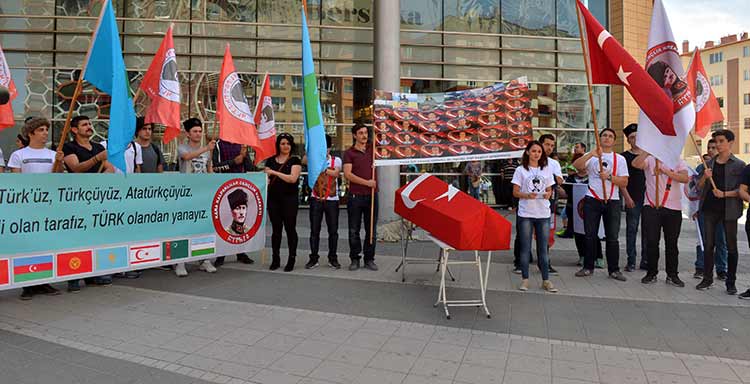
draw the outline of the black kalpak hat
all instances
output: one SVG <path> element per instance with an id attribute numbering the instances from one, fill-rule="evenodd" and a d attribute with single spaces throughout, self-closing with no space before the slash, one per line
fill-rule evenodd
<path id="1" fill-rule="evenodd" d="M 189 132 L 192 127 L 198 126 L 202 127 L 202 122 L 200 119 L 196 118 L 189 118 L 182 123 L 183 125 L 184 130 Z"/>
<path id="2" fill-rule="evenodd" d="M 634 123 L 631 123 L 623 129 L 623 132 L 626 137 L 630 135 L 631 133 L 636 132 L 637 132 L 638 128 L 638 124 Z"/>
<path id="3" fill-rule="evenodd" d="M 236 189 L 227 195 L 227 197 L 230 207 L 232 210 L 241 205 L 247 206 L 248 202 L 248 196 L 246 192 L 240 189 Z"/>

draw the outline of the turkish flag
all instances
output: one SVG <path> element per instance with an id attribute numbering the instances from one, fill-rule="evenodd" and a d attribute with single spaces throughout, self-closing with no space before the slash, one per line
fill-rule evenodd
<path id="1" fill-rule="evenodd" d="M 590 65 L 591 83 L 596 84 L 604 84 L 623 85 L 646 115 L 650 118 L 664 135 L 675 136 L 675 130 L 672 119 L 673 115 L 673 106 L 672 101 L 657 83 L 601 24 L 596 19 L 587 9 L 580 0 L 576 0 L 579 13 L 585 24 L 585 33 L 582 35 L 586 42 L 586 51 Z"/>
<path id="2" fill-rule="evenodd" d="M 166 130 L 163 136 L 163 142 L 167 143 L 178 136 L 180 132 L 180 85 L 177 70 L 176 58 L 172 35 L 172 27 L 170 25 L 162 42 L 140 84 L 140 88 L 150 98 L 151 102 L 146 112 L 145 123 L 159 123 L 166 126 Z"/>
<path id="3" fill-rule="evenodd" d="M 511 223 L 498 213 L 474 198 L 428 173 L 424 173 L 417 178 L 396 191 L 394 204 L 395 212 L 428 232 L 434 237 L 458 250 L 505 250 L 510 249 Z"/>
<path id="4" fill-rule="evenodd" d="M 1 47 L 0 48 L 0 85 L 8 88 L 10 96 L 8 103 L 0 106 L 0 129 L 11 127 L 15 125 L 14 116 L 12 109 L 11 102 L 17 97 L 17 91 L 15 85 L 12 79 L 10 70 Z"/>
<path id="5" fill-rule="evenodd" d="M 83 251 L 57 254 L 57 276 L 64 276 L 88 273 L 92 272 L 93 268 L 92 255 L 92 250 L 87 250 Z"/>
<path id="6" fill-rule="evenodd" d="M 254 147 L 255 153 L 254 163 L 257 165 L 262 161 L 274 155 L 276 151 L 275 146 L 276 135 L 275 122 L 271 92 L 268 73 L 266 73 L 264 79 L 261 93 L 259 97 L 254 116 L 254 121 L 257 128 L 257 132 L 259 140 L 259 146 Z"/>
<path id="7" fill-rule="evenodd" d="M 9 284 L 10 280 L 9 264 L 9 260 L 5 259 L 1 260 L 0 261 L 0 285 L 4 285 Z"/>
<path id="8" fill-rule="evenodd" d="M 700 56 L 700 50 L 696 48 L 690 65 L 687 72 L 687 84 L 692 94 L 695 105 L 696 114 L 695 133 L 703 139 L 710 130 L 712 123 L 722 122 L 724 119 L 721 109 L 711 87 Z"/>
<path id="9" fill-rule="evenodd" d="M 219 78 L 217 98 L 217 109 L 216 114 L 220 127 L 219 136 L 221 140 L 232 143 L 257 147 L 259 142 L 251 110 L 248 104 L 242 83 L 235 69 L 230 51 L 229 44 L 227 44 Z"/>

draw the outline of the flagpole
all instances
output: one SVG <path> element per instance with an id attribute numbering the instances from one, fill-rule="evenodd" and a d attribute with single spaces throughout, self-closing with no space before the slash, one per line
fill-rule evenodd
<path id="1" fill-rule="evenodd" d="M 376 192 L 374 186 L 371 190 L 371 196 L 370 219 L 370 235 L 369 239 L 371 246 L 373 243 L 373 238 L 374 218 L 375 194 Z M 376 168 L 374 164 L 375 158 L 375 145 L 376 139 L 373 133 L 372 146 L 372 175 L 371 180 L 375 180 L 376 174 Z"/>
<path id="2" fill-rule="evenodd" d="M 579 36 L 583 55 L 586 74 L 589 100 L 591 108 L 595 139 L 597 150 L 597 152 L 601 152 L 601 148 L 597 118 L 593 94 L 593 89 L 591 81 L 591 72 L 588 52 L 586 48 L 583 35 L 584 35 L 584 30 L 581 19 L 580 10 L 576 4 L 576 12 L 579 29 Z M 606 203 L 608 199 L 605 180 L 600 178 L 602 183 L 603 199 Z M 602 156 L 600 155 L 598 158 L 600 174 L 603 171 Z"/>
<path id="3" fill-rule="evenodd" d="M 660 165 L 660 161 L 657 159 L 655 159 L 655 200 L 654 204 L 656 205 L 655 209 L 660 207 L 659 191 L 659 183 Z"/>
<path id="4" fill-rule="evenodd" d="M 709 169 L 705 160 L 704 160 L 701 152 L 702 152 L 701 148 L 699 148 L 696 140 L 692 131 L 689 133 L 691 140 L 695 147 L 697 151 L 698 155 L 701 160 L 701 161 L 704 166 L 704 170 Z M 717 190 L 717 187 L 713 178 L 709 178 L 713 188 L 713 190 Z"/>

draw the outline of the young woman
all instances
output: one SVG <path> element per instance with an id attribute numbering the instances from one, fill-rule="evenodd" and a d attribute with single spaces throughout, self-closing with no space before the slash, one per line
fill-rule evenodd
<path id="1" fill-rule="evenodd" d="M 522 157 L 521 166 L 516 169 L 512 178 L 513 190 L 513 196 L 519 199 L 518 215 L 517 220 L 520 251 L 522 281 L 518 289 L 527 292 L 529 284 L 529 263 L 531 251 L 532 234 L 536 233 L 537 254 L 543 281 L 542 288 L 549 292 L 557 292 L 557 290 L 549 280 L 549 262 L 547 250 L 550 227 L 550 212 L 549 200 L 552 194 L 552 187 L 556 182 L 551 168 L 547 166 L 547 158 L 541 143 L 537 141 L 531 141 L 527 146 Z"/>
<path id="2" fill-rule="evenodd" d="M 288 260 L 284 270 L 288 272 L 294 269 L 298 239 L 296 228 L 296 220 L 298 209 L 298 181 L 301 170 L 301 161 L 298 157 L 293 155 L 295 148 L 293 136 L 287 133 L 283 133 L 277 136 L 276 145 L 276 156 L 265 161 L 265 172 L 268 176 L 268 212 L 272 227 L 272 261 L 270 269 L 275 270 L 280 267 L 280 250 L 282 230 L 286 230 L 289 253 Z"/>

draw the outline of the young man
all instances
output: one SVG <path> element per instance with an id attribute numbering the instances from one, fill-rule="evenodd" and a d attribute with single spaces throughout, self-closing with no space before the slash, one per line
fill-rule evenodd
<path id="1" fill-rule="evenodd" d="M 136 126 L 136 138 L 135 142 L 140 145 L 142 161 L 141 167 L 141 173 L 162 173 L 164 170 L 164 165 L 165 163 L 163 155 L 159 147 L 151 142 L 153 131 L 153 125 L 150 123 L 146 124 L 143 118 L 139 116 Z"/>
<path id="2" fill-rule="evenodd" d="M 621 188 L 620 193 L 622 194 L 625 206 L 626 218 L 626 243 L 627 263 L 625 269 L 626 273 L 635 271 L 637 257 L 636 242 L 641 215 L 644 204 L 644 195 L 646 188 L 646 179 L 643 170 L 633 166 L 634 159 L 644 152 L 636 145 L 636 140 L 638 125 L 634 123 L 628 125 L 623 131 L 629 145 L 630 149 L 620 154 L 626 159 L 629 176 L 627 188 Z M 641 240 L 641 253 L 640 270 L 647 270 L 646 239 L 642 231 Z"/>
<path id="3" fill-rule="evenodd" d="M 741 178 L 739 192 L 741 199 L 747 202 L 750 202 L 750 165 L 747 165 L 743 170 Z M 748 212 L 745 225 L 745 229 L 746 235 L 750 242 L 750 210 Z M 750 299 L 750 288 L 738 296 L 741 299 Z"/>
<path id="4" fill-rule="evenodd" d="M 142 173 L 141 167 L 143 162 L 142 155 L 142 149 L 135 141 L 131 141 L 127 146 L 124 155 L 125 163 L 126 167 L 125 174 Z M 124 174 L 120 169 L 114 168 L 114 173 L 119 174 Z M 99 143 L 105 148 L 107 148 L 107 141 L 104 140 Z"/>
<path id="5" fill-rule="evenodd" d="M 378 268 L 374 261 L 375 251 L 378 206 L 377 195 L 377 184 L 373 168 L 372 145 L 368 145 L 369 132 L 365 125 L 358 123 L 353 126 L 351 131 L 354 138 L 354 145 L 344 153 L 343 165 L 344 175 L 350 184 L 347 206 L 349 235 L 350 255 L 351 262 L 349 270 L 354 271 L 360 269 L 360 251 L 363 251 L 364 259 L 364 267 L 377 272 Z M 360 238 L 360 229 L 364 222 L 365 229 L 364 250 Z M 374 198 L 374 218 L 370 216 L 370 208 Z M 370 226 L 371 219 L 373 223 L 371 235 Z"/>
<path id="6" fill-rule="evenodd" d="M 616 135 L 612 129 L 606 128 L 599 133 L 601 148 L 590 152 L 576 160 L 573 164 L 578 171 L 587 170 L 589 177 L 589 190 L 583 200 L 585 236 L 586 240 L 586 250 L 583 268 L 574 275 L 581 277 L 593 275 L 596 241 L 599 241 L 598 232 L 601 218 L 603 218 L 606 241 L 606 254 L 609 277 L 619 281 L 627 281 L 619 269 L 619 233 L 621 213 L 621 204 L 619 200 L 619 188 L 627 188 L 628 180 L 628 171 L 626 162 L 623 156 L 613 152 Z"/>
<path id="7" fill-rule="evenodd" d="M 8 162 L 8 167 L 15 173 L 23 173 L 27 174 L 36 173 L 53 173 L 53 165 L 55 161 L 62 161 L 63 157 L 63 152 L 56 153 L 45 147 L 49 134 L 50 121 L 44 118 L 34 118 L 26 122 L 23 128 L 24 136 L 29 138 L 29 143 L 27 147 L 18 150 L 12 153 Z M 33 295 L 38 293 L 50 295 L 60 295 L 59 291 L 48 284 L 44 284 L 26 287 L 22 288 L 21 300 L 28 300 L 32 299 Z"/>
<path id="8" fill-rule="evenodd" d="M 704 225 L 704 273 L 702 281 L 695 288 L 699 290 L 709 289 L 713 283 L 714 252 L 716 228 L 718 224 L 723 224 L 727 242 L 728 266 L 726 281 L 726 293 L 732 295 L 738 293 L 735 284 L 738 259 L 737 236 L 737 220 L 742 215 L 743 205 L 739 195 L 739 188 L 742 172 L 746 164 L 732 154 L 731 147 L 735 137 L 732 131 L 723 129 L 713 132 L 712 136 L 715 140 L 718 153 L 707 165 L 698 182 L 703 191 L 700 208 L 703 213 Z M 716 187 L 714 190 L 711 180 L 713 181 Z"/>
<path id="9" fill-rule="evenodd" d="M 332 141 L 332 137 L 326 134 L 327 154 L 327 167 L 325 171 L 324 184 L 319 191 L 317 182 L 311 194 L 309 214 L 311 226 L 310 243 L 311 250 L 310 259 L 305 266 L 307 270 L 318 266 L 321 225 L 324 215 L 328 232 L 328 262 L 330 267 L 334 269 L 341 269 L 337 256 L 339 201 L 338 179 L 342 166 L 342 160 L 338 157 L 331 155 Z"/>
<path id="10" fill-rule="evenodd" d="M 3 153 L 1 147 L 0 149 L 0 173 L 2 173 L 5 171 L 5 167 L 6 165 Z"/>
<path id="11" fill-rule="evenodd" d="M 578 142 L 574 144 L 573 151 L 573 155 L 579 154 L 582 155 L 586 153 L 586 148 L 587 150 L 586 144 L 582 142 Z"/>
<path id="12" fill-rule="evenodd" d="M 666 283 L 679 287 L 684 287 L 684 283 L 678 278 L 678 262 L 679 258 L 678 243 L 682 220 L 682 208 L 683 184 L 689 181 L 687 166 L 682 159 L 675 169 L 668 168 L 643 150 L 631 163 L 636 168 L 644 171 L 645 181 L 645 197 L 646 201 L 642 211 L 643 218 L 642 237 L 646 237 L 646 245 L 641 254 L 646 253 L 648 260 L 648 271 L 641 281 L 644 285 L 657 282 L 659 254 L 659 244 L 662 230 L 664 234 L 665 250 Z"/>
<path id="13" fill-rule="evenodd" d="M 178 146 L 179 167 L 181 173 L 212 173 L 213 171 L 211 152 L 215 149 L 216 142 L 210 139 L 207 145 L 201 145 L 203 134 L 203 128 L 201 120 L 195 118 L 191 118 L 183 121 L 183 127 L 187 134 L 188 141 Z M 210 260 L 203 260 L 200 265 L 200 269 L 209 273 L 213 273 L 217 270 L 213 265 Z M 178 263 L 175 268 L 175 274 L 179 277 L 184 277 L 188 274 L 184 263 Z"/>
<path id="14" fill-rule="evenodd" d="M 74 135 L 74 140 L 64 143 L 63 150 L 64 157 L 63 161 L 69 172 L 74 173 L 113 173 L 115 169 L 112 164 L 107 161 L 107 151 L 101 144 L 90 141 L 94 133 L 93 126 L 89 118 L 84 115 L 75 116 L 71 121 L 71 130 Z M 100 285 L 111 285 L 112 281 L 111 275 L 104 275 L 96 277 L 84 279 L 87 284 Z M 68 281 L 68 292 L 80 292 L 80 279 Z"/>
<path id="15" fill-rule="evenodd" d="M 722 222 L 715 226 L 715 244 L 714 255 L 716 275 L 719 280 L 726 280 L 727 262 L 727 245 L 725 232 Z M 700 245 L 696 245 L 696 257 L 694 278 L 698 279 L 702 279 L 705 272 L 704 267 L 704 250 Z M 704 160 L 707 163 L 718 155 L 715 138 L 711 138 L 708 142 L 707 147 L 707 158 L 704 154 Z M 705 239 L 705 228 L 703 216 L 703 211 L 699 209 L 697 214 L 697 218 L 702 238 Z M 696 174 L 701 175 L 705 168 L 702 162 L 696 168 Z M 699 188 L 701 196 L 702 194 L 702 188 Z"/>
<path id="16" fill-rule="evenodd" d="M 544 134 L 539 137 L 539 140 L 543 147 L 547 158 L 548 164 L 555 178 L 556 185 L 552 188 L 553 193 L 550 201 L 550 205 L 553 221 L 556 217 L 557 202 L 560 197 L 566 197 L 564 191 L 561 187 L 564 181 L 561 167 L 559 161 L 552 157 L 556 147 L 556 139 L 554 135 L 550 134 Z M 551 255 L 548 251 L 549 258 L 548 267 L 550 274 L 557 275 L 558 272 L 551 266 Z"/>

